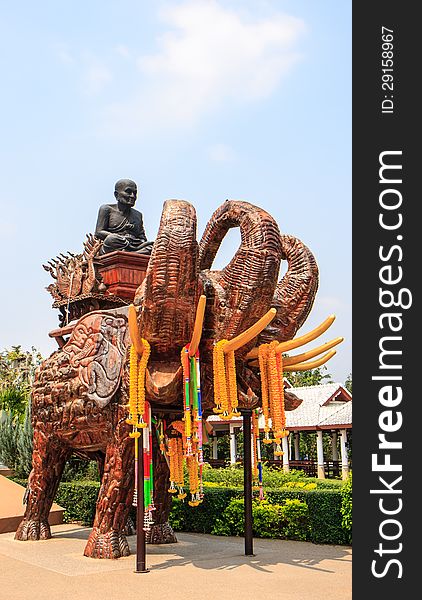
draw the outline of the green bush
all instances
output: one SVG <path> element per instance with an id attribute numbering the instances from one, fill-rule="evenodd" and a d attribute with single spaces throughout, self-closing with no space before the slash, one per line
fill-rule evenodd
<path id="1" fill-rule="evenodd" d="M 173 500 L 169 521 L 175 531 L 186 531 L 202 533 L 211 533 L 212 528 L 216 519 L 221 515 L 231 499 L 242 496 L 240 490 L 225 488 L 205 489 L 205 496 L 203 501 L 197 508 L 190 507 L 186 501 L 182 501 L 175 498 Z"/>
<path id="2" fill-rule="evenodd" d="M 30 402 L 26 406 L 26 410 L 22 419 L 8 410 L 0 410 L 0 461 L 14 471 L 16 476 L 23 478 L 27 477 L 32 467 L 32 438 L 33 434 L 32 430 L 31 419 Z"/>
<path id="3" fill-rule="evenodd" d="M 96 507 L 96 502 L 100 486 L 100 482 L 90 481 L 77 481 L 73 482 L 61 482 L 54 501 L 65 509 L 63 516 L 64 522 L 78 522 L 84 525 L 91 526 L 94 519 Z"/>
<path id="4" fill-rule="evenodd" d="M 274 489 L 283 488 L 287 483 L 296 482 L 302 482 L 307 484 L 314 483 L 317 488 L 333 487 L 337 488 L 342 486 L 343 482 L 340 480 L 327 479 L 325 480 L 309 477 L 302 471 L 293 469 L 287 473 L 279 469 L 274 468 L 265 464 L 265 461 L 263 464 L 263 480 L 264 488 Z M 243 487 L 244 474 L 242 465 L 235 465 L 224 468 L 213 468 L 205 462 L 203 470 L 203 480 L 205 484 L 210 483 L 217 484 L 222 487 Z"/>
<path id="5" fill-rule="evenodd" d="M 252 505 L 253 525 L 253 533 L 256 537 L 267 538 L 280 538 L 302 540 L 307 540 L 309 533 L 309 517 L 307 504 L 296 499 L 286 499 L 283 504 L 272 504 L 267 501 L 254 501 Z M 239 536 L 244 534 L 244 500 L 240 498 L 233 498 L 225 509 L 221 517 L 216 520 L 211 532 L 216 535 L 232 535 Z"/>
<path id="6" fill-rule="evenodd" d="M 12 470 L 14 467 L 17 454 L 17 428 L 15 424 L 16 422 L 11 412 L 4 410 L 0 410 L 0 461 Z"/>
<path id="7" fill-rule="evenodd" d="M 305 540 L 321 544 L 351 544 L 351 481 L 349 481 L 350 490 L 343 493 L 339 488 L 308 489 L 293 487 L 276 490 L 266 490 L 264 501 L 253 500 L 253 529 L 255 537 L 266 537 Z M 204 487 L 204 501 L 197 507 L 190 507 L 186 501 L 173 500 L 169 521 L 175 531 L 185 531 L 223 535 L 243 535 L 243 495 L 241 489 Z M 78 522 L 90 526 L 93 522 L 100 483 L 96 481 L 61 482 L 56 496 L 55 501 L 65 509 L 64 522 Z M 20 483 L 26 486 L 26 481 L 13 478 Z"/>
<path id="8" fill-rule="evenodd" d="M 83 459 L 73 454 L 66 462 L 61 481 L 64 482 L 72 482 L 85 480 L 86 481 L 100 481 L 98 466 L 96 461 Z"/>
<path id="9" fill-rule="evenodd" d="M 349 476 L 346 482 L 341 491 L 342 499 L 340 511 L 342 516 L 342 526 L 345 533 L 347 537 L 347 543 L 352 544 L 352 473 L 350 472 Z"/>

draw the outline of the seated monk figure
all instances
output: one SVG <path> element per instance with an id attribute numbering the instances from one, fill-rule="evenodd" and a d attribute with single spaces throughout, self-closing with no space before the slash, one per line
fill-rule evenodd
<path id="1" fill-rule="evenodd" d="M 99 254 L 105 254 L 116 250 L 131 252 L 135 252 L 145 254 L 150 254 L 153 242 L 147 240 L 143 224 L 143 218 L 141 213 L 137 210 L 133 208 L 137 198 L 137 186 L 134 181 L 127 179 L 122 179 L 116 182 L 114 194 L 117 201 L 117 204 L 105 204 L 101 206 L 99 210 L 95 232 L 95 236 L 104 241 Z"/>

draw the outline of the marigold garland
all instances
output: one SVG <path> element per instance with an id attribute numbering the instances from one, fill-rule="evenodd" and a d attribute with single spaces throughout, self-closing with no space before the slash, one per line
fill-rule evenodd
<path id="1" fill-rule="evenodd" d="M 224 339 L 219 341 L 214 345 L 213 354 L 214 393 L 214 413 L 219 414 L 221 419 L 229 420 L 234 416 L 239 416 L 238 408 L 238 395 L 237 388 L 234 350 L 224 354 L 224 346 L 229 342 Z"/>
<path id="2" fill-rule="evenodd" d="M 178 498 L 184 498 L 186 495 L 183 489 L 184 482 L 183 469 L 183 450 L 182 439 L 179 437 L 172 437 L 168 439 L 168 451 L 170 475 L 170 488 L 167 490 L 171 493 L 178 493 Z"/>
<path id="3" fill-rule="evenodd" d="M 126 422 L 133 425 L 134 429 L 132 437 L 137 437 L 135 429 L 147 427 L 143 417 L 145 410 L 145 378 L 147 365 L 150 354 L 150 346 L 147 340 L 142 338 L 144 349 L 143 353 L 141 357 L 137 354 L 135 347 L 131 344 L 130 351 L 130 371 L 129 378 L 130 382 L 129 389 L 129 416 Z"/>
<path id="4" fill-rule="evenodd" d="M 267 370 L 268 348 L 268 344 L 263 344 L 259 346 L 258 355 L 261 379 L 261 392 L 262 408 L 264 416 L 264 443 L 272 443 L 269 437 L 269 433 L 271 428 L 269 422 L 269 412 L 268 389 L 268 375 Z"/>
<path id="5" fill-rule="evenodd" d="M 281 446 L 281 439 L 289 435 L 289 432 L 285 429 L 286 423 L 284 397 L 283 365 L 281 354 L 276 352 L 278 342 L 274 341 L 269 344 L 264 344 L 259 347 L 258 354 L 261 378 L 261 386 L 262 406 L 264 417 L 264 430 L 265 432 L 264 443 L 276 443 L 274 455 L 279 456 L 284 455 Z M 269 434 L 272 429 L 273 437 L 271 439 Z M 271 428 L 269 424 L 271 418 Z"/>
<path id="6" fill-rule="evenodd" d="M 189 356 L 189 346 L 187 345 L 181 350 L 181 361 L 183 372 L 183 401 L 184 415 L 182 421 L 175 421 L 171 423 L 172 429 L 181 434 L 177 437 L 168 437 L 167 441 L 170 473 L 170 493 L 175 493 L 179 490 L 178 498 L 185 498 L 186 494 L 183 489 L 183 461 L 185 461 L 189 475 L 189 488 L 191 495 L 190 506 L 198 506 L 202 501 L 202 471 L 203 461 L 202 438 L 202 411 L 200 381 L 200 370 L 199 351 L 193 357 Z"/>

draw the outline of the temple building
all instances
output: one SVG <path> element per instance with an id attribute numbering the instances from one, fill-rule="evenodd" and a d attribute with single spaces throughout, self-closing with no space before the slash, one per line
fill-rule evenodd
<path id="1" fill-rule="evenodd" d="M 340 476 L 346 480 L 350 468 L 349 449 L 352 427 L 352 395 L 341 383 L 332 383 L 292 388 L 287 381 L 287 386 L 302 401 L 299 407 L 294 410 L 286 412 L 286 426 L 290 433 L 288 437 L 282 439 L 284 455 L 278 460 L 267 460 L 270 464 L 282 467 L 286 473 L 291 469 L 301 469 L 309 475 L 320 478 Z M 212 450 L 212 457 L 209 461 L 211 465 L 219 466 L 225 462 L 218 458 L 218 437 L 229 432 L 230 438 L 230 464 L 238 462 L 236 436 L 242 425 L 242 418 L 234 418 L 229 421 L 223 421 L 216 415 L 208 418 L 207 422 L 209 427 Z M 300 439 L 303 435 L 314 435 L 316 443 L 316 456 L 302 455 Z M 261 412 L 258 420 L 260 432 L 264 432 L 264 418 Z"/>

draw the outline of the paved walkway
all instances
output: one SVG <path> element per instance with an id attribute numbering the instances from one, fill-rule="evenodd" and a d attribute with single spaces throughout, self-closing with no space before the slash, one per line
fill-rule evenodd
<path id="1" fill-rule="evenodd" d="M 352 600 L 351 572 L 352 552 L 350 547 L 323 545 L 301 542 L 254 539 L 254 557 L 244 557 L 244 538 L 226 537 L 186 533 L 177 533 L 179 543 L 160 546 L 147 546 L 147 566 L 151 572 L 143 574 L 134 573 L 136 540 L 135 535 L 129 538 L 132 556 L 116 560 L 99 560 L 83 557 L 83 551 L 90 529 L 72 524 L 52 526 L 53 538 L 45 541 L 31 542 L 15 542 L 13 533 L 0 534 L 0 600 L 167 600 L 243 600 L 269 598 L 276 600 Z"/>

